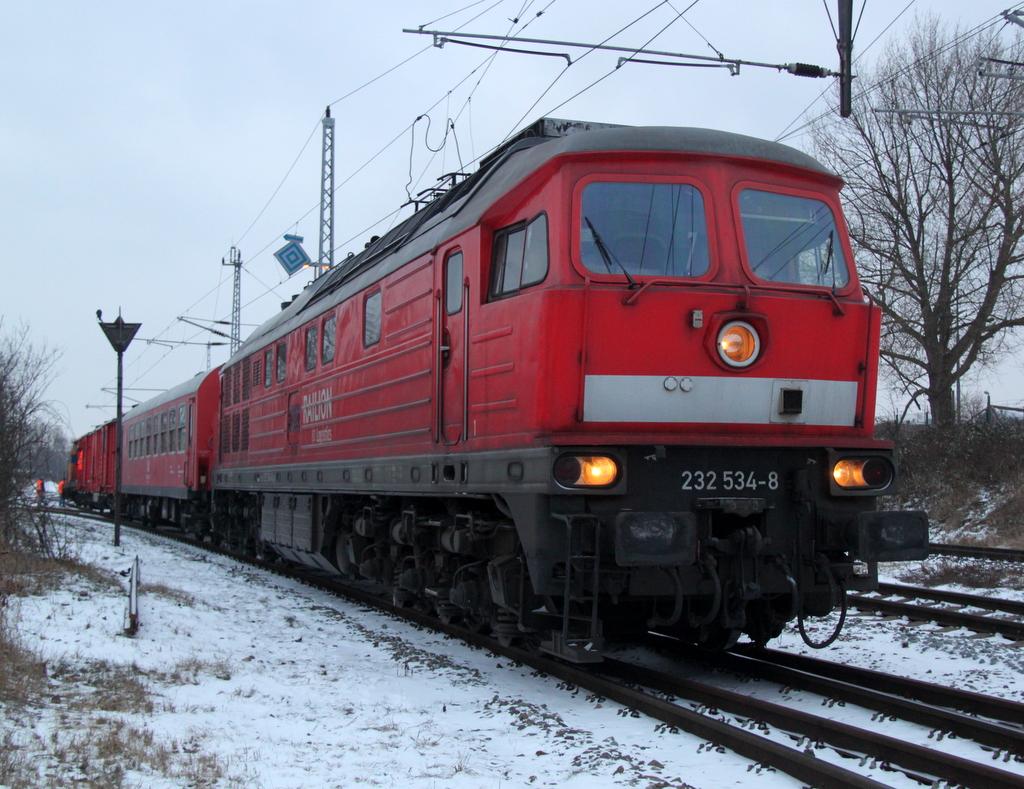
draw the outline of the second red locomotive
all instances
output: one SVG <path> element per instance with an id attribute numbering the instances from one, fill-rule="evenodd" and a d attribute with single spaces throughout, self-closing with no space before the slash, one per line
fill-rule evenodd
<path id="1" fill-rule="evenodd" d="M 878 561 L 921 557 L 928 542 L 923 513 L 877 512 L 876 497 L 896 490 L 890 446 L 872 439 L 880 315 L 859 286 L 839 200 L 841 181 L 810 157 L 786 146 L 723 132 L 661 127 L 635 128 L 542 119 L 483 160 L 478 171 L 320 279 L 251 336 L 221 370 L 208 493 L 185 471 L 170 482 L 193 491 L 180 511 L 231 544 L 387 584 L 398 602 L 419 605 L 578 662 L 599 659 L 603 636 L 653 628 L 713 647 L 729 647 L 742 632 L 763 644 L 797 616 L 823 616 L 841 603 L 845 589 L 873 589 Z"/>

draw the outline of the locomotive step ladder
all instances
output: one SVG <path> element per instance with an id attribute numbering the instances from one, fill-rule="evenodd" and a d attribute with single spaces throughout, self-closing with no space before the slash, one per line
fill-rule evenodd
<path id="1" fill-rule="evenodd" d="M 550 639 L 540 642 L 541 650 L 575 663 L 594 663 L 602 661 L 601 652 L 603 647 L 602 624 L 598 617 L 598 596 L 600 580 L 600 520 L 591 514 L 553 514 L 555 518 L 565 523 L 567 551 L 565 567 L 562 620 L 561 630 L 550 630 Z"/>

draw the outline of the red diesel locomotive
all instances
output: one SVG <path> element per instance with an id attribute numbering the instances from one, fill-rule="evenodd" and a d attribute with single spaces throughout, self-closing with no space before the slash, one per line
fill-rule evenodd
<path id="1" fill-rule="evenodd" d="M 473 174 L 313 283 L 252 335 L 219 371 L 219 410 L 209 413 L 210 489 L 185 467 L 173 478 L 133 477 L 132 465 L 165 457 L 150 413 L 176 402 L 179 434 L 185 393 L 170 394 L 127 415 L 125 494 L 242 550 L 267 553 L 389 586 L 397 602 L 417 605 L 575 661 L 599 660 L 603 636 L 653 629 L 717 648 L 729 647 L 742 632 L 763 644 L 796 617 L 825 615 L 844 602 L 845 590 L 874 588 L 877 561 L 920 558 L 928 545 L 924 513 L 876 512 L 876 496 L 896 491 L 890 445 L 872 440 L 880 316 L 859 285 L 839 200 L 840 180 L 812 158 L 786 146 L 725 132 L 667 127 L 634 128 L 542 119 L 489 155 Z M 188 494 L 156 491 L 176 485 Z"/>

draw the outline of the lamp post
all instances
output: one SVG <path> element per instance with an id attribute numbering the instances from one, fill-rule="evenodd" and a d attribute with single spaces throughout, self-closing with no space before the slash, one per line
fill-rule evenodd
<path id="1" fill-rule="evenodd" d="M 141 325 L 140 323 L 125 323 L 119 313 L 115 321 L 106 323 L 102 322 L 102 310 L 96 310 L 100 326 L 117 355 L 117 382 L 115 468 L 114 519 L 114 546 L 119 546 L 120 542 L 122 465 L 122 408 L 123 386 L 123 354 L 136 334 Z"/>

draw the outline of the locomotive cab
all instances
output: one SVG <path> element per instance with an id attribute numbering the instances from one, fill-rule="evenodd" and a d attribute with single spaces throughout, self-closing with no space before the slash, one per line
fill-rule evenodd
<path id="1" fill-rule="evenodd" d="M 889 445 L 872 440 L 880 312 L 860 290 L 839 202 L 840 181 L 808 158 L 780 146 L 688 129 L 687 145 L 668 151 L 666 130 L 634 130 L 631 151 L 619 151 L 611 140 L 626 133 L 607 129 L 587 136 L 609 138 L 606 155 L 566 151 L 552 177 L 502 219 L 527 230 L 541 224 L 550 241 L 550 264 L 537 239 L 516 248 L 516 271 L 535 271 L 502 307 L 500 321 L 530 324 L 544 347 L 521 346 L 517 386 L 533 390 L 542 439 L 551 444 L 550 486 L 543 526 L 521 531 L 534 594 L 561 600 L 561 628 L 553 628 L 544 649 L 583 661 L 600 641 L 599 621 L 661 629 L 707 645 L 729 646 L 743 631 L 762 644 L 796 617 L 825 615 L 841 604 L 846 589 L 875 589 L 877 562 L 922 557 L 928 542 L 924 513 L 875 512 L 875 497 L 895 493 L 896 473 Z M 494 308 L 495 280 L 508 275 L 509 245 L 498 230 L 491 260 L 491 299 L 480 306 L 482 324 Z M 537 518 L 533 497 L 508 497 L 517 524 Z M 490 419 L 483 413 L 472 429 L 486 436 Z M 636 601 L 647 601 L 647 621 L 635 618 Z"/>

